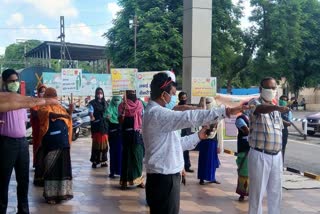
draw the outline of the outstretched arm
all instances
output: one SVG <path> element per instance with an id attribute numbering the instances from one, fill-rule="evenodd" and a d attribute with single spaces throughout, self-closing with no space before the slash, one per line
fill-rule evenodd
<path id="1" fill-rule="evenodd" d="M 35 106 L 50 105 L 55 104 L 59 104 L 58 100 L 54 99 L 37 98 L 33 97 L 22 96 L 22 95 L 16 93 L 4 92 L 0 92 L 0 112 L 4 112 L 25 108 L 31 108 Z"/>

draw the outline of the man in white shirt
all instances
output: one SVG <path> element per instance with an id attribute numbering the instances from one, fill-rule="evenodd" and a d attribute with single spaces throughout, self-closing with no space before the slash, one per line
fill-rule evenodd
<path id="1" fill-rule="evenodd" d="M 175 131 L 185 128 L 198 126 L 215 123 L 227 116 L 237 113 L 248 108 L 247 106 L 241 106 L 233 108 L 219 108 L 208 110 L 199 110 L 177 111 L 172 110 L 175 105 L 177 100 L 176 93 L 176 85 L 166 73 L 158 73 L 153 78 L 151 85 L 151 100 L 144 111 L 142 132 L 145 148 L 145 162 L 147 174 L 146 191 L 147 202 L 150 208 L 150 214 L 175 214 L 179 213 L 180 197 L 180 185 L 181 177 L 180 172 L 184 169 L 183 151 L 192 149 L 197 145 L 200 140 L 208 138 L 205 133 L 206 129 L 203 129 L 198 132 L 188 136 L 182 137 Z"/>

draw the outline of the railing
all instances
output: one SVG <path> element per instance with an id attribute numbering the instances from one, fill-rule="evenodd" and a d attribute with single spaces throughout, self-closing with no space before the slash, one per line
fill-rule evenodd
<path id="1" fill-rule="evenodd" d="M 304 140 L 308 139 L 307 138 L 307 126 L 308 122 L 307 119 L 295 118 L 294 117 L 291 122 L 292 126 L 296 129 L 301 136 L 303 136 Z M 302 122 L 303 128 L 303 132 L 295 125 L 292 121 L 295 121 Z"/>

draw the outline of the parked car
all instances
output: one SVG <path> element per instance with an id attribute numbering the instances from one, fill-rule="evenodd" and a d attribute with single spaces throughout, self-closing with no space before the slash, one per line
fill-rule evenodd
<path id="1" fill-rule="evenodd" d="M 309 135 L 313 135 L 317 132 L 320 132 L 320 112 L 318 112 L 318 113 L 310 115 L 306 117 L 307 121 L 307 134 Z"/>

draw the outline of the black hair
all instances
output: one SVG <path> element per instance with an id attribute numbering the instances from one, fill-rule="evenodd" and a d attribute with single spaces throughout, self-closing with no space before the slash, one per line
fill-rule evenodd
<path id="1" fill-rule="evenodd" d="M 187 97 L 187 93 L 182 91 L 178 94 L 178 97 L 179 101 L 182 97 L 182 96 L 186 95 Z"/>
<path id="2" fill-rule="evenodd" d="M 95 93 L 95 99 L 99 99 L 98 98 L 97 94 L 98 96 L 98 92 L 99 90 L 102 91 L 103 97 L 104 100 L 104 92 L 102 88 L 101 87 L 97 87 L 99 88 L 96 88 Z"/>
<path id="3" fill-rule="evenodd" d="M 18 79 L 19 77 L 18 71 L 17 73 L 14 69 L 7 69 L 3 71 L 2 76 L 2 81 L 5 81 L 3 82 L 7 81 L 10 76 L 14 74 L 17 75 Z"/>
<path id="4" fill-rule="evenodd" d="M 263 87 L 263 84 L 266 82 L 270 80 L 276 80 L 272 77 L 266 77 L 262 79 L 260 83 L 260 87 Z"/>
<path id="5" fill-rule="evenodd" d="M 170 91 L 172 88 L 177 86 L 175 82 L 171 82 L 167 85 L 165 87 L 161 88 L 165 83 L 166 81 L 170 81 L 171 79 L 171 77 L 167 76 L 169 75 L 163 72 L 161 72 L 159 73 L 154 75 L 150 85 L 151 91 L 151 99 L 154 100 L 160 97 L 163 92 L 165 91 L 168 93 L 170 93 Z"/>
<path id="6" fill-rule="evenodd" d="M 288 101 L 288 96 L 286 95 L 282 95 L 282 97 L 281 95 L 279 99 L 287 98 Z"/>

